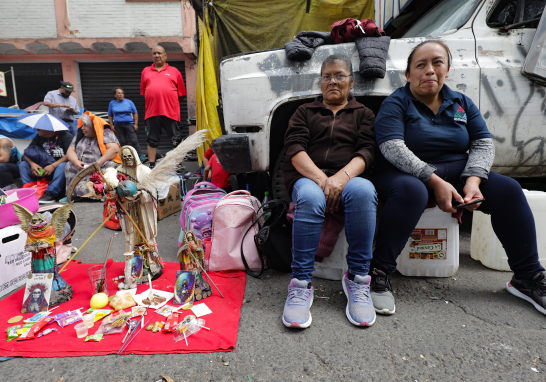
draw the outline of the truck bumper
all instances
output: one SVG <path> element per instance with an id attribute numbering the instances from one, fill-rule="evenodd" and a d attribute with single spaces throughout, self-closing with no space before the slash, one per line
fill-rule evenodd
<path id="1" fill-rule="evenodd" d="M 233 134 L 220 137 L 214 140 L 211 145 L 214 152 L 217 156 L 222 166 L 226 172 L 234 174 L 248 172 L 252 171 L 252 167 L 250 151 L 249 138 L 247 134 Z"/>

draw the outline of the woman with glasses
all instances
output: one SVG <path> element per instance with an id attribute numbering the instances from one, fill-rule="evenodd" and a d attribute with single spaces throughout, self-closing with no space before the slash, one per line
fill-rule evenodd
<path id="1" fill-rule="evenodd" d="M 360 176 L 373 166 L 376 147 L 373 126 L 375 117 L 372 111 L 358 102 L 349 94 L 354 85 L 353 70 L 350 59 L 344 55 L 331 55 L 322 63 L 320 80 L 322 94 L 312 102 L 300 106 L 290 120 L 284 142 L 287 159 L 283 166 L 285 184 L 295 204 L 295 211 L 293 224 L 292 273 L 282 319 L 284 326 L 296 328 L 308 328 L 312 321 L 310 310 L 313 301 L 312 272 L 326 214 L 344 214 L 345 230 L 348 246 L 347 261 L 349 270 L 343 278 L 342 285 L 348 300 L 346 315 L 351 323 L 358 326 L 371 326 L 375 321 L 375 311 L 371 302 L 368 271 L 372 253 L 372 244 L 375 227 L 377 199 L 375 189 L 371 182 Z"/>

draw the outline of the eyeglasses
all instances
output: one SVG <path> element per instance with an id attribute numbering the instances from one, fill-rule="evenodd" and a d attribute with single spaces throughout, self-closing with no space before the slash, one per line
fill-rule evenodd
<path id="1" fill-rule="evenodd" d="M 330 83 L 332 78 L 334 78 L 336 82 L 344 82 L 349 77 L 351 77 L 351 75 L 338 74 L 334 76 L 331 76 L 325 75 L 321 77 L 321 82 L 324 83 Z"/>

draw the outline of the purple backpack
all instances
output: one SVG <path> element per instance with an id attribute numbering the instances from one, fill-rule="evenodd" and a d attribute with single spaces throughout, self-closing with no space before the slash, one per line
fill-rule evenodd
<path id="1" fill-rule="evenodd" d="M 212 236 L 212 217 L 217 204 L 226 194 L 224 190 L 208 182 L 200 182 L 195 184 L 194 188 L 187 193 L 183 200 L 180 221 L 182 227 L 178 242 L 179 248 L 183 240 L 185 231 L 191 230 L 195 233 L 196 237 L 202 240 Z"/>

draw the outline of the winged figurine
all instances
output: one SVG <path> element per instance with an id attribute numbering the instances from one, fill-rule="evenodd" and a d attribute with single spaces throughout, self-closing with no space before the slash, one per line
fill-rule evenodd
<path id="1" fill-rule="evenodd" d="M 73 205 L 73 202 L 55 210 L 51 217 L 51 221 L 40 213 L 34 214 L 24 207 L 16 203 L 12 203 L 13 208 L 21 223 L 21 229 L 27 233 L 27 239 L 24 250 L 32 252 L 31 269 L 32 273 L 54 273 L 53 290 L 56 291 L 64 288 L 68 285 L 60 275 L 57 268 L 56 261 L 55 243 L 56 237 L 61 237 L 65 224 L 69 217 L 70 211 Z"/>

